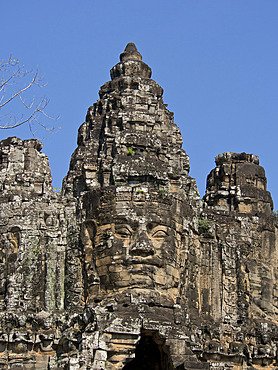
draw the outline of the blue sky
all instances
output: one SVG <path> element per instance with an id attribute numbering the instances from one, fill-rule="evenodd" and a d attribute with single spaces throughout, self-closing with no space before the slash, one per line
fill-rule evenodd
<path id="1" fill-rule="evenodd" d="M 174 113 L 175 121 L 181 130 L 184 142 L 183 147 L 189 155 L 191 164 L 191 176 L 196 178 L 201 197 L 205 191 L 206 177 L 214 166 L 214 156 L 226 151 L 253 153 L 260 156 L 260 163 L 266 170 L 268 185 L 275 203 L 274 208 L 278 209 L 278 173 L 277 169 L 278 151 L 278 0 L 272 0 L 119 0 L 60 0 L 43 2 L 30 0 L 14 0 L 1 4 L 1 59 L 9 58 L 10 53 L 29 69 L 39 68 L 48 84 L 40 93 L 49 97 L 48 114 L 62 116 L 56 124 L 62 128 L 56 134 L 45 137 L 43 150 L 49 157 L 53 178 L 53 187 L 59 187 L 68 169 L 70 157 L 76 146 L 77 129 L 84 120 L 87 108 L 97 100 L 99 87 L 110 79 L 109 69 L 118 62 L 120 54 L 128 42 L 134 42 L 146 62 L 153 70 L 152 78 L 164 88 L 164 101 Z M 23 139 L 31 136 L 26 127 L 9 131 L 0 131 L 0 139 L 15 135 Z"/>

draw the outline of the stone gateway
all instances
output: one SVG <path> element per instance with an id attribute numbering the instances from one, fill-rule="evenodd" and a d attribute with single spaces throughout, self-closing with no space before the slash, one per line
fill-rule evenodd
<path id="1" fill-rule="evenodd" d="M 61 194 L 52 190 L 52 180 L 47 156 L 41 152 L 42 146 L 38 140 L 22 140 L 11 136 L 0 143 L 0 369 L 132 370 L 249 369 L 278 369 L 278 219 L 274 213 L 271 195 L 267 190 L 265 173 L 256 155 L 227 152 L 216 156 L 216 168 L 208 175 L 206 195 L 201 199 L 194 179 L 189 176 L 189 159 L 182 147 L 181 134 L 163 100 L 163 90 L 151 77 L 151 70 L 133 43 L 129 43 L 120 57 L 120 62 L 111 69 L 111 80 L 101 87 L 98 101 L 88 109 L 86 120 L 78 130 L 77 147 L 71 158 L 69 171 L 64 179 Z"/>

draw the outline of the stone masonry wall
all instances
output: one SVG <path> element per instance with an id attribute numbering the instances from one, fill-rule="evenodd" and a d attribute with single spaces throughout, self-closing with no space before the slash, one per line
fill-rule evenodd
<path id="1" fill-rule="evenodd" d="M 120 57 L 120 62 L 110 70 L 111 80 L 101 87 L 98 101 L 89 107 L 85 121 L 78 130 L 77 147 L 72 155 L 61 193 L 55 193 L 52 188 L 52 180 L 47 156 L 41 152 L 42 146 L 38 139 L 23 140 L 13 137 L 0 141 L 0 369 L 83 369 L 165 370 L 200 369 L 277 369 L 278 328 L 277 324 L 278 304 L 277 278 L 278 274 L 278 224 L 263 168 L 259 164 L 259 158 L 252 154 L 227 152 L 216 156 L 216 168 L 208 175 L 206 195 L 201 200 L 195 181 L 189 174 L 190 168 L 188 155 L 182 148 L 182 138 L 173 116 L 163 101 L 163 90 L 151 77 L 151 70 L 133 43 L 129 43 Z"/>

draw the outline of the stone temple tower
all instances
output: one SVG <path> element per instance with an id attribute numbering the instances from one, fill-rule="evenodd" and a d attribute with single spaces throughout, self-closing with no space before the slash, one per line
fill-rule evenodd
<path id="1" fill-rule="evenodd" d="M 99 92 L 99 100 L 88 109 L 85 122 L 79 127 L 76 149 L 72 156 L 61 194 L 53 193 L 48 160 L 39 141 L 9 138 L 0 142 L 0 369 L 138 370 L 243 369 L 277 369 L 278 328 L 277 324 L 278 304 L 277 278 L 278 274 L 278 225 L 264 172 L 256 155 L 227 152 L 216 156 L 216 168 L 208 175 L 206 195 L 201 200 L 195 181 L 189 174 L 189 159 L 182 147 L 181 133 L 163 99 L 163 90 L 151 77 L 151 70 L 133 43 L 128 43 L 118 62 L 110 71 L 111 81 L 104 83 Z"/>
<path id="2" fill-rule="evenodd" d="M 179 129 L 173 122 L 173 114 L 167 108 L 162 99 L 163 90 L 156 82 L 151 79 L 151 68 L 142 61 L 142 57 L 133 43 L 129 43 L 120 57 L 120 62 L 110 70 L 111 80 L 103 85 L 99 92 L 100 99 L 88 110 L 86 122 L 81 125 L 78 132 L 78 147 L 72 157 L 69 172 L 64 182 L 64 193 L 72 192 L 76 197 L 87 191 L 114 185 L 125 185 L 148 184 L 150 187 L 177 193 L 180 188 L 188 199 L 197 199 L 199 196 L 195 181 L 188 176 L 189 168 L 189 159 L 185 152 L 181 149 L 182 139 Z"/>
<path id="3" fill-rule="evenodd" d="M 68 269 L 66 293 L 66 301 L 71 309 L 76 309 L 84 304 L 93 309 L 100 306 L 106 310 L 108 306 L 113 312 L 110 320 L 99 319 L 104 325 L 100 330 L 100 335 L 114 332 L 114 319 L 117 317 L 123 330 L 129 330 L 125 334 L 115 333 L 117 340 L 125 340 L 127 333 L 131 339 L 129 346 L 134 349 L 130 354 L 122 352 L 111 343 L 116 348 L 105 360 L 118 369 L 134 357 L 135 344 L 139 341 L 142 330 L 147 330 L 146 340 L 151 342 L 158 352 L 171 362 L 162 348 L 163 338 L 159 344 L 153 337 L 160 334 L 152 328 L 164 322 L 165 331 L 179 332 L 174 323 L 173 314 L 175 306 L 186 300 L 184 283 L 180 277 L 184 275 L 189 245 L 194 244 L 193 231 L 197 224 L 197 209 L 201 204 L 195 180 L 189 176 L 189 159 L 182 147 L 182 139 L 179 128 L 173 122 L 173 115 L 162 100 L 163 90 L 151 77 L 151 69 L 142 59 L 134 44 L 129 43 L 120 57 L 120 62 L 110 70 L 111 80 L 102 86 L 99 93 L 100 99 L 87 111 L 86 122 L 81 125 L 78 134 L 78 146 L 72 156 L 69 172 L 63 183 L 63 192 L 66 199 L 73 197 L 77 200 L 77 216 L 76 233 L 80 235 L 79 245 L 83 250 L 82 261 L 76 253 L 77 247 L 72 247 L 69 257 L 72 273 Z M 169 309 L 171 320 L 164 319 Z M 96 359 L 93 366 L 103 366 Z M 78 270 L 78 266 L 83 265 L 82 274 Z M 146 329 L 142 328 L 143 322 L 148 322 Z M 150 326 L 149 317 L 156 322 Z M 171 334 L 176 341 L 178 335 Z M 82 292 L 76 288 L 82 286 Z M 158 358 L 154 365 L 158 366 Z M 79 298 L 75 295 L 79 291 Z"/>

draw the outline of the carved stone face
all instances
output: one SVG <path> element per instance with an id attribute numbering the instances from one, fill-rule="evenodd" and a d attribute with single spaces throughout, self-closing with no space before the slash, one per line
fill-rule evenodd
<path id="1" fill-rule="evenodd" d="M 146 191 L 136 189 L 131 196 L 127 194 L 118 194 L 107 202 L 100 201 L 96 218 L 96 228 L 91 248 L 87 248 L 87 260 L 94 261 L 96 273 L 100 281 L 100 287 L 106 291 L 120 291 L 126 288 L 143 288 L 159 290 L 177 290 L 179 286 L 181 267 L 184 263 L 184 252 L 181 248 L 181 238 L 180 230 L 182 223 L 176 204 L 168 199 L 159 196 L 153 197 Z"/>

